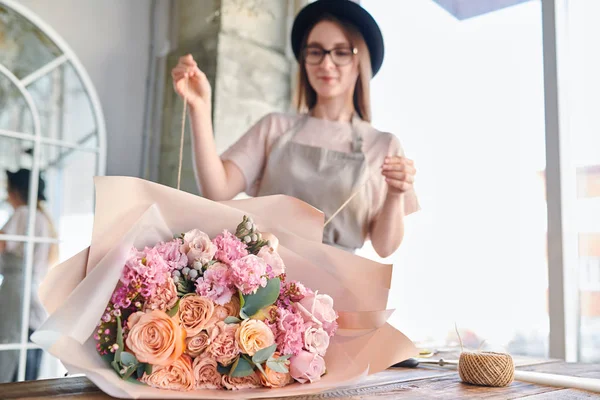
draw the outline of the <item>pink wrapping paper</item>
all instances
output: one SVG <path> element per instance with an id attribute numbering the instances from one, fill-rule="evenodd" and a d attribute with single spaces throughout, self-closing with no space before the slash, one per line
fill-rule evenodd
<path id="1" fill-rule="evenodd" d="M 371 261 L 321 243 L 324 217 L 321 212 L 301 201 L 283 195 L 223 202 L 215 202 L 164 186 L 135 178 L 123 177 L 98 177 L 96 181 L 96 210 L 91 246 L 49 272 L 39 291 L 40 298 L 51 316 L 32 337 L 33 341 L 62 361 L 70 373 L 83 373 L 108 395 L 121 398 L 187 398 L 204 399 L 261 398 L 311 394 L 350 384 L 367 375 L 382 371 L 395 363 L 416 355 L 416 349 L 409 339 L 386 322 L 393 310 L 386 310 L 393 266 Z M 212 237 L 226 229 L 233 231 L 244 215 L 251 216 L 263 232 L 270 232 L 278 237 L 280 245 L 278 250 L 285 263 L 288 278 L 300 281 L 310 288 L 330 295 L 340 316 L 340 328 L 334 337 L 325 358 L 328 372 L 320 381 L 310 384 L 295 384 L 279 389 L 258 389 L 230 392 L 222 390 L 204 390 L 188 392 L 170 392 L 121 380 L 96 352 L 92 335 L 116 285 L 131 246 L 153 245 L 158 241 L 171 239 L 173 234 L 199 228 Z"/>

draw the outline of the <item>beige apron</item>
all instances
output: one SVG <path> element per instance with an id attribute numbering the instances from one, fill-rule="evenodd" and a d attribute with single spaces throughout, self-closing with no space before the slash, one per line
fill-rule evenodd
<path id="1" fill-rule="evenodd" d="M 323 212 L 326 220 L 343 204 L 364 181 L 368 175 L 366 158 L 362 150 L 362 136 L 359 131 L 361 120 L 355 116 L 352 121 L 352 151 L 348 153 L 293 142 L 294 135 L 306 124 L 309 116 L 303 116 L 275 142 L 268 157 L 257 195 L 261 196 L 283 194 L 295 197 L 315 207 Z M 352 252 L 363 246 L 368 229 L 368 194 L 365 187 L 325 228 L 322 242 Z"/>

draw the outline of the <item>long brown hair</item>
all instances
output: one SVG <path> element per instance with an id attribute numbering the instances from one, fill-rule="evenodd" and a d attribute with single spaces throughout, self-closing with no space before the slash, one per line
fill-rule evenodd
<path id="1" fill-rule="evenodd" d="M 314 23 L 312 27 L 307 32 L 303 40 L 302 49 L 307 45 L 309 35 L 315 25 L 322 21 L 330 21 L 336 23 L 342 30 L 350 42 L 352 46 L 356 48 L 359 59 L 358 67 L 359 72 L 353 95 L 353 101 L 354 107 L 361 119 L 371 123 L 370 85 L 370 81 L 372 77 L 372 71 L 369 51 L 365 41 L 362 35 L 355 26 L 340 20 L 330 15 L 324 15 Z M 304 61 L 300 59 L 296 88 L 295 101 L 298 112 L 306 112 L 311 110 L 317 104 L 317 94 L 310 84 Z"/>

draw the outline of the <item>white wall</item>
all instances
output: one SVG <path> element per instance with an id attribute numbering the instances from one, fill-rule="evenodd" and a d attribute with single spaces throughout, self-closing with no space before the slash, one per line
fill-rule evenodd
<path id="1" fill-rule="evenodd" d="M 139 176 L 142 151 L 142 132 L 150 40 L 150 26 L 151 0 L 51 0 L 18 0 L 21 4 L 28 8 L 58 32 L 75 53 L 87 71 L 98 93 L 105 116 L 107 131 L 107 175 Z"/>

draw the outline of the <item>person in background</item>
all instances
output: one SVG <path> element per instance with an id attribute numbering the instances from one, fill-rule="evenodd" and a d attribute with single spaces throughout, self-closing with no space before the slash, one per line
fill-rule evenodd
<path id="1" fill-rule="evenodd" d="M 397 136 L 376 130 L 371 124 L 370 80 L 379 70 L 383 62 L 384 44 L 381 32 L 374 18 L 359 5 L 349 0 L 317 0 L 304 7 L 296 16 L 291 35 L 292 48 L 299 64 L 297 113 L 270 113 L 259 121 L 236 143 L 220 156 L 216 151 L 211 114 L 211 86 L 191 55 L 182 56 L 172 72 L 174 90 L 188 102 L 193 136 L 194 165 L 201 193 L 210 200 L 229 200 L 243 191 L 252 196 L 283 194 L 298 198 L 323 211 L 327 220 L 354 192 L 359 194 L 324 228 L 323 243 L 352 252 L 362 247 L 368 238 L 380 257 L 389 257 L 400 245 L 404 236 L 404 217 L 420 209 L 413 187 L 415 168 L 413 161 L 406 157 Z"/>
<path id="2" fill-rule="evenodd" d="M 16 343 L 20 341 L 22 322 L 29 323 L 29 336 L 39 327 L 47 316 L 37 294 L 39 286 L 49 267 L 58 262 L 58 247 L 56 243 L 39 242 L 34 244 L 29 321 L 21 321 L 24 287 L 24 277 L 26 244 L 22 241 L 0 240 L 0 274 L 4 275 L 0 288 L 0 343 Z M 16 172 L 7 171 L 7 201 L 14 211 L 10 218 L 0 230 L 1 234 L 26 236 L 28 232 L 28 221 L 31 208 L 28 204 L 31 171 L 26 169 L 21 169 Z M 42 206 L 42 202 L 46 200 L 44 193 L 45 189 L 45 181 L 39 176 L 34 232 L 35 237 L 51 238 L 57 239 L 57 233 L 51 218 Z M 0 382 L 16 381 L 17 377 L 19 356 L 19 351 L 0 351 Z M 36 380 L 38 375 L 43 352 L 40 348 L 27 351 L 26 380 Z"/>

